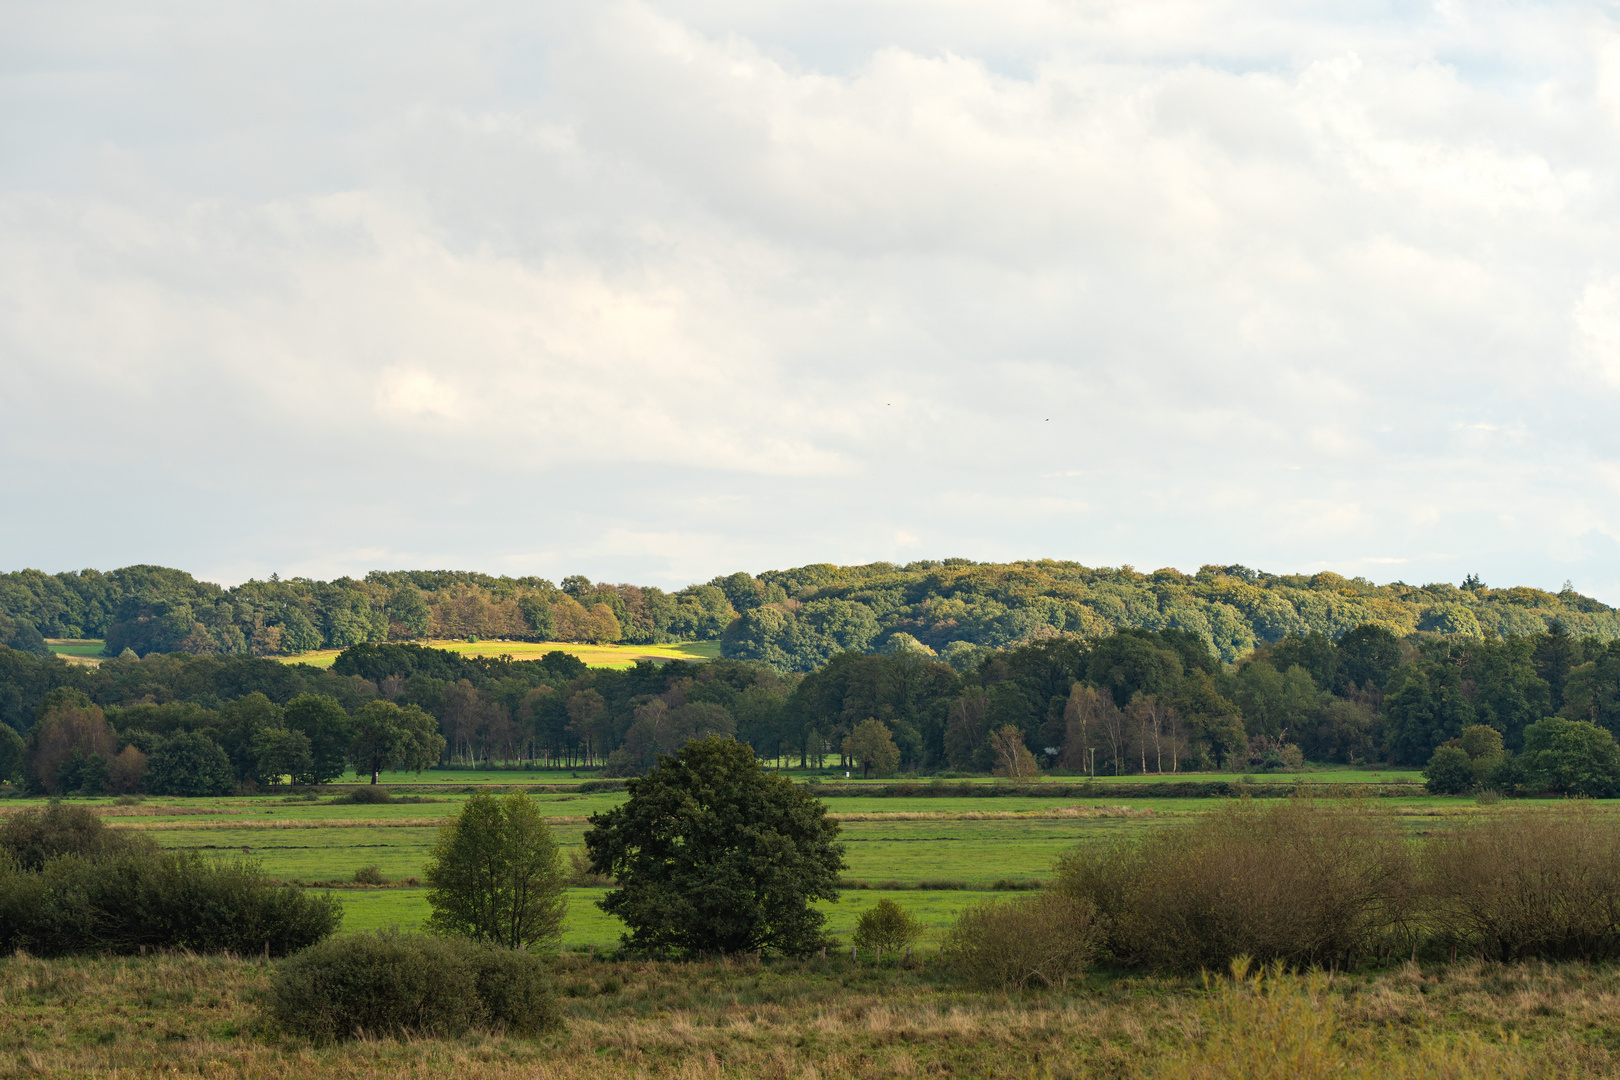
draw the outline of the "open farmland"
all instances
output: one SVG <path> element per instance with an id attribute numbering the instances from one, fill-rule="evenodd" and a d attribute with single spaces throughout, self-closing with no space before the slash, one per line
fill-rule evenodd
<path id="1" fill-rule="evenodd" d="M 719 658 L 720 652 L 719 641 L 684 642 L 659 645 L 598 645 L 568 642 L 543 642 L 484 640 L 474 642 L 450 640 L 431 640 L 425 646 L 468 656 L 483 657 L 509 656 L 518 661 L 537 660 L 554 651 L 561 651 L 578 658 L 591 668 L 625 669 L 644 659 L 660 663 L 672 660 L 705 660 Z M 327 649 L 273 658 L 286 663 L 305 664 L 320 668 L 330 668 L 342 650 Z"/>
<path id="2" fill-rule="evenodd" d="M 839 903 L 825 905 L 831 932 L 846 939 L 860 913 L 882 896 L 892 897 L 929 925 L 926 948 L 962 906 L 1002 889 L 1026 888 L 1049 877 L 1053 860 L 1077 843 L 1114 841 L 1150 829 L 1173 827 L 1220 804 L 1220 800 L 1148 798 L 1107 805 L 1079 803 L 1072 797 L 1004 796 L 900 798 L 852 794 L 826 800 L 830 813 L 841 822 L 849 887 Z M 149 799 L 135 806 L 92 801 L 112 826 L 145 831 L 164 847 L 257 860 L 272 878 L 335 887 L 346 908 L 345 929 L 417 928 L 427 918 L 426 890 L 418 881 L 442 823 L 476 787 L 458 776 L 454 786 L 431 781 L 393 789 L 399 801 L 379 804 L 347 803 L 343 789 L 325 791 L 316 797 L 275 795 L 210 799 Z M 620 804 L 624 792 L 549 792 L 532 794 L 565 849 L 580 846 L 589 815 Z M 563 944 L 567 949 L 610 948 L 617 942 L 620 925 L 594 907 L 600 888 L 572 888 Z M 1480 812 L 1469 799 L 1381 798 L 1413 832 L 1431 827 L 1438 818 Z M 389 881 L 384 887 L 355 887 L 355 870 L 375 865 Z M 523 773 L 483 773 L 476 776 L 518 779 Z M 31 804 L 14 800 L 6 810 Z"/>

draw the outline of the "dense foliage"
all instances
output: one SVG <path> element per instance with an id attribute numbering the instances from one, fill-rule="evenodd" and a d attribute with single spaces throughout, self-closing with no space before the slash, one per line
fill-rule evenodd
<path id="1" fill-rule="evenodd" d="M 598 903 L 630 928 L 624 943 L 638 953 L 689 955 L 769 949 L 800 956 L 824 944 L 824 915 L 810 905 L 813 900 L 837 898 L 837 875 L 844 867 L 837 823 L 827 818 L 820 802 L 787 779 L 761 769 L 748 746 L 717 736 L 690 742 L 673 756 L 664 756 L 648 775 L 630 782 L 627 803 L 592 817 L 585 839 L 593 871 L 614 877 L 620 885 Z"/>
<path id="2" fill-rule="evenodd" d="M 721 638 L 727 657 L 763 662 L 781 671 L 812 671 L 839 653 L 913 649 L 963 668 L 977 652 L 1061 633 L 1095 638 L 1123 628 L 1193 633 L 1222 660 L 1233 663 L 1259 644 L 1315 633 L 1333 639 L 1362 624 L 1381 625 L 1401 639 L 1418 632 L 1486 638 L 1541 633 L 1556 619 L 1577 637 L 1620 638 L 1620 613 L 1567 587 L 1557 594 L 1530 588 L 1491 589 L 1470 578 L 1466 586 L 1385 584 L 1333 574 L 1275 575 L 1237 566 L 1205 566 L 1192 576 L 1167 568 L 1149 573 L 1047 560 L 992 565 L 950 560 L 841 567 L 823 563 L 751 576 L 741 571 L 669 594 L 655 587 L 592 582 L 576 574 L 555 585 L 545 579 L 444 571 L 372 572 L 362 580 L 269 579 L 225 589 L 155 565 L 48 575 L 32 569 L 0 575 L 0 644 L 41 654 L 45 638 L 105 639 L 107 652 L 276 655 L 426 637 L 648 643 Z"/>
<path id="3" fill-rule="evenodd" d="M 88 808 L 54 805 L 44 811 L 25 811 L 8 819 L 0 833 L 0 949 L 44 955 L 97 952 L 132 953 L 149 949 L 187 949 L 198 952 L 286 955 L 324 938 L 336 929 L 342 916 L 336 899 L 266 882 L 254 864 L 210 860 L 197 852 L 171 852 L 109 831 Z"/>

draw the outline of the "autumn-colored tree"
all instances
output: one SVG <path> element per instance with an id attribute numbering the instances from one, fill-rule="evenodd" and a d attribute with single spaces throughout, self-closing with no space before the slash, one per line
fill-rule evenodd
<path id="1" fill-rule="evenodd" d="M 111 759 L 117 748 L 117 740 L 100 707 L 92 704 L 87 696 L 77 691 L 65 688 L 51 692 L 42 707 L 39 720 L 29 741 L 29 763 L 34 778 L 44 793 L 53 796 L 60 795 L 58 773 L 78 754 L 81 760 L 98 756 L 104 761 Z"/>
<path id="2" fill-rule="evenodd" d="M 900 760 L 900 753 L 887 726 L 880 721 L 868 718 L 855 726 L 854 730 L 843 740 L 843 751 L 853 761 L 858 761 L 864 778 L 874 772 L 880 775 L 892 772 L 897 768 Z"/>

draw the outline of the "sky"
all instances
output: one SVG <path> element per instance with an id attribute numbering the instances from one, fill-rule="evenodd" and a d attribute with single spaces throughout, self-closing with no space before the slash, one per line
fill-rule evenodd
<path id="1" fill-rule="evenodd" d="M 1575 588 L 1620 605 L 1620 24 L 1613 4 L 1076 0 L 602 3 L 10 0 L 0 18 L 0 569 L 172 565 L 227 585 L 273 572 L 326 578 L 376 569 L 449 568 L 676 586 L 730 572 L 829 562 L 1045 558 L 1194 572 L 1204 562 L 1393 580 Z"/>

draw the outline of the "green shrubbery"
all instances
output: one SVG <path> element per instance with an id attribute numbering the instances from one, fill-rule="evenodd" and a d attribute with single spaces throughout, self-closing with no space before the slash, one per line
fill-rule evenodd
<path id="1" fill-rule="evenodd" d="M 858 948 L 894 952 L 912 945 L 921 935 L 925 927 L 901 906 L 890 899 L 884 897 L 859 917 L 851 942 Z"/>
<path id="2" fill-rule="evenodd" d="M 472 1028 L 496 1027 L 521 1035 L 535 1034 L 558 1023 L 560 1013 L 546 984 L 543 960 L 528 952 L 472 943 L 465 939 L 385 932 L 376 934 L 354 934 L 322 942 L 285 961 L 277 971 L 270 993 L 270 1014 L 284 1030 L 322 1043 L 358 1036 L 457 1036 Z"/>
<path id="3" fill-rule="evenodd" d="M 10 817 L 0 829 L 0 953 L 21 949 L 40 955 L 92 952 L 130 953 L 145 949 L 180 948 L 203 952 L 288 954 L 322 939 L 334 931 L 342 918 L 338 901 L 289 886 L 271 886 L 250 863 L 212 861 L 195 852 L 164 852 L 138 838 L 108 830 L 88 808 L 53 805 L 43 812 L 29 811 Z"/>
<path id="4" fill-rule="evenodd" d="M 1459 737 L 1437 747 L 1424 770 L 1428 792 L 1443 795 L 1463 794 L 1486 787 L 1512 792 L 1605 798 L 1620 794 L 1620 746 L 1611 732 L 1590 722 L 1550 717 L 1524 727 L 1522 752 L 1515 756 L 1504 751 L 1501 733 L 1485 725 L 1469 726 Z"/>

